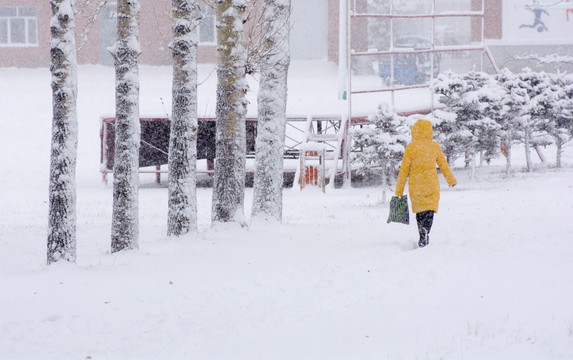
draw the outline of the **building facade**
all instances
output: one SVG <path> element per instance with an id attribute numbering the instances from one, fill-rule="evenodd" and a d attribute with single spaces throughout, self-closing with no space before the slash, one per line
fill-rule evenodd
<path id="1" fill-rule="evenodd" d="M 50 29 L 51 7 L 48 0 L 0 0 L 0 67 L 44 67 L 49 66 Z M 291 55 L 293 59 L 310 60 L 325 60 L 337 50 L 331 48 L 331 44 L 337 44 L 338 18 L 330 15 L 338 12 L 338 0 L 292 0 L 293 6 L 291 38 Z M 113 65 L 113 61 L 107 49 L 115 40 L 116 33 L 115 2 L 108 2 L 100 9 L 95 1 L 76 0 L 76 29 L 79 64 L 94 64 Z M 140 43 L 142 52 L 139 58 L 140 64 L 153 65 L 171 65 L 171 52 L 169 47 L 172 37 L 170 17 L 171 13 L 171 0 L 140 0 Z M 204 4 L 201 8 L 204 16 L 199 28 L 200 40 L 198 52 L 199 63 L 216 63 L 215 15 L 213 9 Z"/>
<path id="2" fill-rule="evenodd" d="M 499 66 L 527 67 L 527 54 L 533 54 L 537 57 L 573 54 L 573 0 L 550 1 L 534 0 L 483 0 L 485 5 L 484 37 Z M 48 67 L 50 62 L 49 56 L 51 6 L 48 0 L 0 0 L 0 67 Z M 292 0 L 293 11 L 291 22 L 291 56 L 293 60 L 338 60 L 338 44 L 339 0 Z M 96 1 L 76 0 L 76 27 L 79 64 L 93 64 L 114 65 L 107 49 L 115 40 L 115 3 L 109 1 L 100 9 Z M 142 51 L 139 60 L 140 64 L 153 65 L 171 65 L 171 54 L 169 44 L 172 38 L 170 18 L 171 0 L 140 0 L 140 40 Z M 214 11 L 207 6 L 202 6 L 204 18 L 200 25 L 199 63 L 216 63 L 216 44 Z M 358 26 L 352 32 L 352 43 L 355 50 L 365 50 L 369 45 L 368 24 L 358 22 Z M 481 19 L 473 19 L 471 26 L 471 41 L 481 39 Z M 434 1 L 448 7 L 447 0 L 416 0 L 408 3 L 425 10 Z M 468 10 L 481 10 L 482 0 L 460 0 L 450 4 L 467 4 Z M 368 12 L 367 0 L 356 0 L 359 11 Z M 382 4 L 391 0 L 377 0 Z"/>
<path id="3" fill-rule="evenodd" d="M 500 68 L 506 67 L 514 71 L 527 67 L 537 70 L 573 72 L 573 0 L 486 0 L 485 33 L 486 43 L 491 50 L 497 63 Z M 472 0 L 477 3 L 482 0 Z"/>

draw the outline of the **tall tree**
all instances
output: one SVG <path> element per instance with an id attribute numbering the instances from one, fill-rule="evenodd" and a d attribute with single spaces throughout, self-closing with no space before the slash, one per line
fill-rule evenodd
<path id="1" fill-rule="evenodd" d="M 252 211 L 252 217 L 259 217 L 280 222 L 282 218 L 283 160 L 286 122 L 287 78 L 290 61 L 289 44 L 289 37 L 291 4 L 291 0 L 264 0 L 264 5 L 261 48 L 259 49 L 261 75 L 258 96 L 258 115 L 254 185 L 254 195 Z"/>
<path id="2" fill-rule="evenodd" d="M 447 72 L 439 75 L 432 83 L 432 90 L 439 95 L 438 101 L 445 106 L 443 110 L 437 118 L 441 120 L 436 124 L 435 129 L 438 141 L 443 147 L 444 152 L 449 162 L 453 161 L 461 155 L 466 155 L 466 166 L 470 165 L 470 157 L 477 147 L 478 139 L 470 129 L 468 125 L 473 124 L 477 124 L 476 120 L 480 118 L 481 114 L 481 110 L 475 94 L 483 84 L 473 80 L 475 73 L 465 74 L 456 74 L 451 72 Z"/>
<path id="3" fill-rule="evenodd" d="M 472 71 L 466 74 L 457 74 L 449 73 L 441 74 L 432 84 L 433 91 L 440 95 L 439 100 L 445 107 L 444 111 L 456 116 L 454 121 L 448 117 L 445 121 L 440 122 L 435 126 L 438 137 L 444 146 L 444 152 L 450 161 L 458 153 L 464 153 L 466 157 L 466 167 L 472 164 L 476 152 L 486 152 L 486 156 L 491 159 L 497 150 L 497 137 L 500 127 L 492 118 L 493 114 L 503 107 L 502 100 L 506 93 L 491 76 L 485 73 Z"/>
<path id="4" fill-rule="evenodd" d="M 537 105 L 535 111 L 539 118 L 538 126 L 539 130 L 551 136 L 556 146 L 556 167 L 561 168 L 561 159 L 564 145 L 573 139 L 573 76 L 568 76 L 564 74 L 547 74 L 546 83 L 542 92 L 533 99 Z"/>
<path id="5" fill-rule="evenodd" d="M 243 26 L 246 19 L 246 2 L 242 0 L 216 0 L 217 26 L 217 60 L 218 64 L 217 71 L 216 138 L 216 153 L 212 205 L 212 223 L 223 222 L 238 222 L 245 225 L 244 208 L 245 165 L 246 161 L 246 134 L 245 123 L 248 85 L 245 78 L 246 74 L 247 58 L 243 40 Z"/>
<path id="6" fill-rule="evenodd" d="M 47 249 L 47 260 L 48 264 L 61 260 L 76 262 L 76 201 L 75 172 L 77 153 L 77 70 L 75 32 L 75 20 L 73 4 L 72 0 L 51 0 L 52 13 L 51 30 L 51 79 L 53 108 L 51 158 L 49 192 L 49 219 Z"/>
<path id="7" fill-rule="evenodd" d="M 524 110 L 524 115 L 520 119 L 519 125 L 518 129 L 522 132 L 522 136 L 525 148 L 526 164 L 526 170 L 530 171 L 532 167 L 532 162 L 530 152 L 530 148 L 536 145 L 535 134 L 538 129 L 540 120 L 544 115 L 542 108 L 538 102 L 543 98 L 540 96 L 548 85 L 547 78 L 547 74 L 543 72 L 535 72 L 527 68 L 518 74 L 520 80 L 523 85 L 528 97 L 527 105 Z"/>
<path id="8" fill-rule="evenodd" d="M 140 132 L 139 111 L 139 88 L 138 57 L 140 53 L 138 17 L 140 8 L 138 0 L 117 0 L 117 39 L 110 51 L 114 59 L 116 79 L 116 105 L 114 165 L 112 230 L 111 251 L 115 252 L 126 249 L 138 248 L 138 239 L 139 223 L 138 219 L 139 163 Z"/>
<path id="9" fill-rule="evenodd" d="M 197 228 L 196 170 L 197 147 L 197 62 L 198 26 L 199 14 L 195 0 L 172 0 L 172 25 L 174 39 L 172 45 L 173 60 L 172 111 L 169 152 L 168 231 L 168 235 L 182 235 Z"/>
<path id="10" fill-rule="evenodd" d="M 501 125 L 501 142 L 506 160 L 506 167 L 505 171 L 508 176 L 511 170 L 512 144 L 518 137 L 516 133 L 516 129 L 518 125 L 519 120 L 523 114 L 529 99 L 523 83 L 518 76 L 507 69 L 504 69 L 495 76 L 500 85 L 506 92 L 504 103 L 507 108 L 496 120 Z"/>

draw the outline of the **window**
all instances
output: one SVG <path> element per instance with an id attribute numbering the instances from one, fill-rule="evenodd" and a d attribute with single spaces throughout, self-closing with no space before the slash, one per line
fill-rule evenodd
<path id="1" fill-rule="evenodd" d="M 203 14 L 203 18 L 199 24 L 199 44 L 214 44 L 216 35 L 215 20 L 215 11 L 213 7 L 209 6 L 201 6 L 201 11 Z"/>
<path id="2" fill-rule="evenodd" d="M 0 46 L 36 46 L 38 43 L 37 28 L 37 14 L 36 7 L 0 7 Z"/>

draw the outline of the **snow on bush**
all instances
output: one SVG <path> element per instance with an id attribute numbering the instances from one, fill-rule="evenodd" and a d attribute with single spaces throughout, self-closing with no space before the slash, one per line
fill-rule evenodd
<path id="1" fill-rule="evenodd" d="M 444 106 L 443 111 L 434 112 L 437 141 L 441 143 L 449 162 L 464 154 L 467 165 L 476 153 L 480 153 L 488 162 L 502 151 L 508 160 L 508 170 L 510 166 L 510 152 L 512 141 L 516 140 L 524 142 L 528 158 L 530 146 L 540 146 L 555 143 L 558 148 L 573 138 L 572 123 L 573 93 L 572 76 L 564 74 L 549 74 L 526 69 L 517 75 L 505 70 L 494 76 L 481 72 L 472 72 L 465 74 L 443 73 L 431 85 L 433 92 L 439 95 L 439 100 Z M 556 167 L 560 166 L 560 151 L 557 152 Z"/>
<path id="2" fill-rule="evenodd" d="M 449 163 L 464 155 L 467 166 L 474 163 L 475 155 L 479 153 L 482 159 L 488 162 L 502 154 L 507 158 L 506 172 L 511 170 L 511 147 L 517 141 L 525 144 L 527 170 L 531 165 L 529 151 L 531 147 L 545 146 L 553 143 L 557 147 L 555 166 L 561 167 L 562 146 L 573 139 L 573 75 L 563 74 L 549 74 L 528 69 L 516 74 L 506 69 L 495 75 L 473 71 L 465 74 L 445 73 L 439 75 L 431 84 L 432 91 L 439 96 L 438 100 L 443 105 L 443 109 L 438 109 L 428 116 L 434 125 L 435 140 L 442 146 Z M 370 117 L 370 125 L 354 130 L 353 148 L 355 152 L 352 160 L 359 176 L 371 181 L 375 179 L 381 181 L 385 188 L 390 188 L 395 180 L 405 146 L 409 140 L 409 131 L 405 118 L 398 116 L 384 103 L 379 106 L 377 113 Z"/>
<path id="3" fill-rule="evenodd" d="M 377 113 L 370 117 L 371 125 L 359 129 L 355 129 L 353 134 L 354 140 L 353 147 L 358 150 L 353 160 L 357 166 L 357 173 L 367 179 L 381 179 L 384 185 L 389 188 L 393 183 L 397 175 L 405 147 L 409 140 L 409 129 L 405 122 L 406 118 L 396 115 L 387 105 L 383 103 L 379 105 Z"/>

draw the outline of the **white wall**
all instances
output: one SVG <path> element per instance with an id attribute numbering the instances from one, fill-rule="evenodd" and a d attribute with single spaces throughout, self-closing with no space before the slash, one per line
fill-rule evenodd
<path id="1" fill-rule="evenodd" d="M 569 0 L 503 0 L 503 31 L 502 38 L 504 42 L 509 42 L 533 44 L 545 44 L 548 42 L 555 44 L 573 44 L 573 1 Z M 535 23 L 535 14 L 532 10 L 537 9 L 547 11 L 541 13 L 540 20 L 545 26 L 539 23 L 534 27 L 530 27 Z M 570 16 L 567 20 L 567 14 Z"/>
<path id="2" fill-rule="evenodd" d="M 328 25 L 328 5 L 327 0 L 292 0 L 292 8 L 291 21 L 292 25 L 290 37 L 291 58 L 294 60 L 304 60 L 327 59 Z"/>

